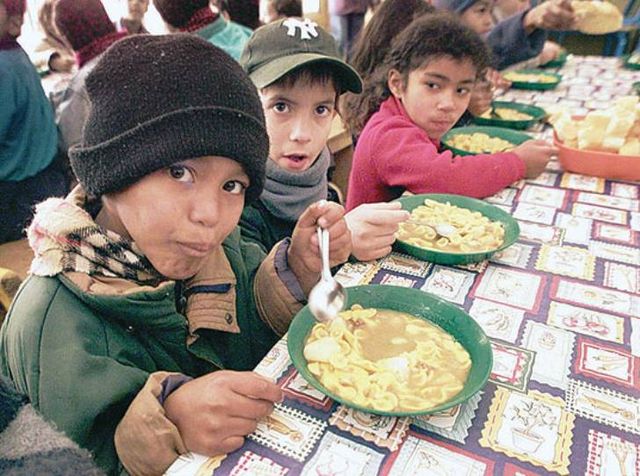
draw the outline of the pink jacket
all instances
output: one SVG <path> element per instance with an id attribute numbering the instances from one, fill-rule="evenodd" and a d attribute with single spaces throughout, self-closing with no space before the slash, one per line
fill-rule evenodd
<path id="1" fill-rule="evenodd" d="M 515 154 L 510 152 L 469 156 L 454 156 L 451 151 L 439 152 L 439 141 L 434 141 L 408 117 L 402 105 L 393 96 L 382 103 L 380 110 L 369 119 L 358 140 L 353 159 L 348 188 L 347 211 L 363 203 L 384 202 L 397 198 L 406 190 L 415 193 L 448 193 L 480 198 L 492 195 L 514 182 L 524 177 L 525 163 Z"/>

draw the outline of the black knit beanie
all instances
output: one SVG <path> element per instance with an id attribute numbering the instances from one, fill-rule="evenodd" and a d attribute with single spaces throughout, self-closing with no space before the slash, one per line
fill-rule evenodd
<path id="1" fill-rule="evenodd" d="M 176 28 L 182 27 L 187 24 L 194 14 L 201 9 L 209 6 L 209 0 L 153 0 L 154 5 L 160 14 L 163 20 L 170 25 Z"/>
<path id="2" fill-rule="evenodd" d="M 188 34 L 161 35 L 133 35 L 114 43 L 103 55 L 85 82 L 92 107 L 84 129 L 82 142 L 70 149 L 70 161 L 76 176 L 87 192 L 96 197 L 119 190 L 134 183 L 148 174 L 182 160 L 206 156 L 222 156 L 239 161 L 251 181 L 245 197 L 247 203 L 258 197 L 262 191 L 269 146 L 262 107 L 255 87 L 236 61 L 223 51 L 197 36 Z"/>

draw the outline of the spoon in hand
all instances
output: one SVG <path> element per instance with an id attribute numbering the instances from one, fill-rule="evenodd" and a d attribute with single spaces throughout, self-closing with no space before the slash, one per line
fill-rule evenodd
<path id="1" fill-rule="evenodd" d="M 334 279 L 331 273 L 329 263 L 329 232 L 319 226 L 317 230 L 319 246 L 322 260 L 322 271 L 320 281 L 314 286 L 309 295 L 308 302 L 309 309 L 316 319 L 320 322 L 327 322 L 336 318 L 339 312 L 343 310 L 346 300 L 346 294 L 342 285 Z"/>

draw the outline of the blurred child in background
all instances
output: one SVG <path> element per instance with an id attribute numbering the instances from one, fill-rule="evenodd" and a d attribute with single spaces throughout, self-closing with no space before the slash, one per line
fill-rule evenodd
<path id="1" fill-rule="evenodd" d="M 263 22 L 266 24 L 282 19 L 293 17 L 302 17 L 303 13 L 301 0 L 267 0 L 264 2 Z"/>
<path id="2" fill-rule="evenodd" d="M 170 32 L 189 32 L 197 35 L 222 49 L 235 59 L 239 59 L 245 44 L 252 32 L 250 28 L 226 19 L 218 12 L 212 12 L 209 0 L 153 0 L 155 6 Z"/>
<path id="3" fill-rule="evenodd" d="M 37 44 L 31 55 L 31 59 L 38 71 L 65 72 L 70 72 L 73 68 L 75 64 L 75 59 L 73 50 L 66 40 L 57 30 L 54 24 L 53 17 L 53 7 L 56 0 L 45 0 L 42 4 L 38 13 L 38 18 L 40 26 L 44 35 L 43 39 Z"/>
<path id="4" fill-rule="evenodd" d="M 455 157 L 451 151 L 440 152 L 440 139 L 458 120 L 467 108 L 473 88 L 489 64 L 489 53 L 481 37 L 447 13 L 420 16 L 396 38 L 376 81 L 367 86 L 363 93 L 371 97 L 366 108 L 360 111 L 362 122 L 367 121 L 356 147 L 348 186 L 347 209 L 351 210 L 363 203 L 391 200 L 400 196 L 405 190 L 415 193 L 450 193 L 478 197 L 490 196 L 522 177 L 534 177 L 541 173 L 555 149 L 544 141 L 528 141 L 516 147 L 510 152 L 460 157 Z"/>
<path id="5" fill-rule="evenodd" d="M 67 88 L 58 99 L 59 103 L 54 104 L 56 111 L 56 121 L 58 125 L 61 137 L 61 146 L 65 153 L 72 146 L 80 142 L 83 128 L 89 113 L 89 102 L 85 85 L 86 77 L 95 66 L 101 55 L 110 45 L 127 34 L 126 32 L 118 32 L 109 17 L 100 0 L 56 0 L 54 8 L 54 18 L 56 27 L 72 47 L 75 52 L 78 70 L 70 82 Z"/>
<path id="6" fill-rule="evenodd" d="M 118 30 L 127 32 L 130 34 L 148 34 L 149 32 L 144 25 L 144 17 L 148 9 L 149 4 L 149 0 L 127 0 L 127 13 L 119 21 L 117 25 Z"/>
<path id="7" fill-rule="evenodd" d="M 57 161 L 58 137 L 51 106 L 44 93 L 38 73 L 25 52 L 17 42 L 21 32 L 26 0 L 0 0 L 0 243 L 21 239 L 24 235 L 24 228 L 32 218 L 34 205 L 48 197 L 65 195 L 68 183 Z"/>
<path id="8" fill-rule="evenodd" d="M 494 21 L 496 24 L 531 8 L 531 0 L 496 0 L 492 10 Z M 559 44 L 547 40 L 544 44 L 541 52 L 536 56 L 527 61 L 522 67 L 533 67 L 538 65 L 542 65 L 550 61 L 555 60 L 562 50 Z"/>

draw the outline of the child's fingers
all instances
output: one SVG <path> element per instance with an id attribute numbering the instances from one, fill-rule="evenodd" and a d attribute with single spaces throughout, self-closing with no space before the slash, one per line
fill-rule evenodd
<path id="1" fill-rule="evenodd" d="M 341 219 L 344 215 L 344 209 L 340 204 L 335 203 L 322 200 L 309 206 L 302 214 L 298 220 L 298 226 L 305 227 L 312 227 L 318 225 L 324 228 L 328 228 L 335 222 Z"/>
<path id="2" fill-rule="evenodd" d="M 366 217 L 365 222 L 376 227 L 378 226 L 393 229 L 393 228 L 397 229 L 397 225 L 409 219 L 410 217 L 410 212 L 403 210 L 379 210 L 375 213 L 371 214 Z M 371 231 L 375 233 L 376 229 Z"/>
<path id="3" fill-rule="evenodd" d="M 233 405 L 229 410 L 229 416 L 245 418 L 256 420 L 264 417 L 272 413 L 273 409 L 273 402 L 268 400 L 251 398 L 245 396 L 241 394 L 236 394 L 234 398 Z"/>
<path id="4" fill-rule="evenodd" d="M 237 372 L 231 377 L 230 386 L 231 390 L 239 394 L 250 398 L 266 400 L 272 402 L 277 402 L 282 401 L 283 395 L 281 390 L 276 384 L 257 374 L 252 372 Z"/>

